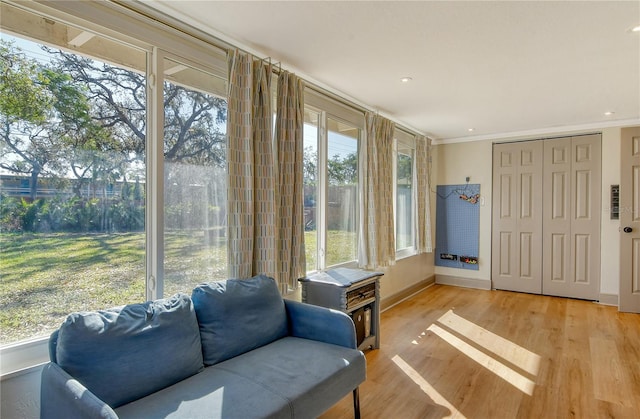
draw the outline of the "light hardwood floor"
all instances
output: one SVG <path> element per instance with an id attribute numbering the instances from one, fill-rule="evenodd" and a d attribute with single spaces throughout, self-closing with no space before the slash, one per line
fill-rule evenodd
<path id="1" fill-rule="evenodd" d="M 618 313 L 617 308 L 586 301 L 499 291 L 490 291 L 435 285 L 381 314 L 381 349 L 366 351 L 368 380 L 359 387 L 362 419 L 385 418 L 463 418 L 640 418 L 640 314 Z M 352 400 L 350 395 L 323 415 L 322 419 L 353 418 Z"/>

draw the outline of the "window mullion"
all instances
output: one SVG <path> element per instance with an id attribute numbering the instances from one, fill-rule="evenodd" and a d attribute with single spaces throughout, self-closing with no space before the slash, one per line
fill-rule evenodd
<path id="1" fill-rule="evenodd" d="M 416 186 L 412 188 L 412 209 L 411 213 L 412 219 L 412 227 L 411 231 L 412 235 L 411 239 L 412 247 L 412 252 L 415 253 L 417 249 L 417 234 L 418 222 L 417 218 L 418 210 L 418 197 L 417 178 L 416 155 L 415 142 L 412 151 L 412 183 Z"/>
<path id="2" fill-rule="evenodd" d="M 147 154 L 146 223 L 146 251 L 147 263 L 146 297 L 149 301 L 163 297 L 164 222 L 164 178 L 163 141 L 164 112 L 163 105 L 163 58 L 158 49 L 154 47 L 148 59 L 147 96 L 147 125 L 146 144 Z"/>
<path id="3" fill-rule="evenodd" d="M 393 221 L 394 225 L 394 229 L 396 236 L 396 247 L 398 239 L 397 237 L 398 231 L 398 207 L 397 203 L 398 195 L 398 164 L 399 160 L 398 145 L 398 140 L 394 138 L 393 143 L 393 154 L 392 159 L 393 163 L 392 168 L 393 189 L 392 187 L 393 201 L 393 211 L 394 217 Z"/>
<path id="4" fill-rule="evenodd" d="M 319 123 L 318 154 L 318 198 L 317 202 L 322 204 L 317 206 L 317 235 L 318 233 L 317 241 L 318 245 L 317 266 L 318 270 L 324 270 L 326 267 L 326 252 L 327 230 L 328 192 L 328 176 L 327 163 L 328 159 L 327 154 L 328 145 L 327 130 L 327 115 L 324 111 L 320 113 Z"/>

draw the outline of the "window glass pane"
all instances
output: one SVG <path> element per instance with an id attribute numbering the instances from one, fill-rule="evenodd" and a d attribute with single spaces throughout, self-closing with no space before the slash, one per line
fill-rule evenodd
<path id="1" fill-rule="evenodd" d="M 351 125 L 328 118 L 327 169 L 328 188 L 327 193 L 327 243 L 326 262 L 327 266 L 353 261 L 357 259 L 357 235 L 358 223 L 357 219 L 358 207 L 358 149 L 359 129 Z"/>
<path id="2" fill-rule="evenodd" d="M 305 236 L 306 269 L 308 272 L 317 270 L 318 244 L 317 216 L 318 186 L 318 131 L 319 113 L 309 110 L 305 110 L 305 117 L 303 137 L 303 143 L 304 151 L 303 160 L 304 208 Z"/>
<path id="3" fill-rule="evenodd" d="M 188 293 L 199 283 L 216 279 L 225 279 L 227 275 L 226 230 L 226 100 L 209 93 L 215 90 L 216 78 L 210 74 L 166 58 L 164 65 L 166 81 L 164 85 L 164 195 L 165 199 L 164 206 L 164 295 L 168 296 L 180 291 Z"/>
<path id="4" fill-rule="evenodd" d="M 117 43 L 118 53 L 127 55 L 127 59 L 103 62 L 68 51 L 81 45 L 87 51 L 116 43 L 72 28 L 66 28 L 66 33 L 76 35 L 67 43 L 59 43 L 64 51 L 1 34 L 0 47 L 0 162 L 0 270 L 0 344 L 46 335 L 59 326 L 67 314 L 74 311 L 97 309 L 143 301 L 145 297 L 145 166 L 146 81 L 144 70 L 113 64 L 126 61 L 146 63 L 146 52 Z"/>
<path id="5" fill-rule="evenodd" d="M 413 218 L 412 214 L 413 204 L 413 151 L 398 144 L 396 175 L 396 249 L 399 250 L 413 247 Z"/>

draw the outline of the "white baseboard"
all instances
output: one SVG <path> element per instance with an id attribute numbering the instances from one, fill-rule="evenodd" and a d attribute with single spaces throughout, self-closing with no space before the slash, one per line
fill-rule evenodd
<path id="1" fill-rule="evenodd" d="M 473 279 L 447 275 L 441 275 L 437 274 L 435 283 L 437 284 L 457 286 L 461 287 L 479 289 L 487 290 L 491 290 L 491 280 Z"/>
<path id="2" fill-rule="evenodd" d="M 381 304 L 381 311 L 384 311 L 394 306 L 416 294 L 434 285 L 435 283 L 435 277 L 436 276 L 432 275 L 422 281 L 407 288 L 389 297 L 382 299 Z"/>
<path id="3" fill-rule="evenodd" d="M 599 303 L 605 305 L 615 306 L 617 307 L 619 303 L 619 296 L 615 294 L 611 294 L 601 293 L 599 295 Z"/>

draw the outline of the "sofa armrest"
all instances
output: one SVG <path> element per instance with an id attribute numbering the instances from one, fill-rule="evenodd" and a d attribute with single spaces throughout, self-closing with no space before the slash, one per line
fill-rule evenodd
<path id="1" fill-rule="evenodd" d="M 44 366 L 41 379 L 41 396 L 40 419 L 87 418 L 117 419 L 118 417 L 111 407 L 102 401 L 79 382 L 71 376 L 58 365 L 52 362 Z"/>
<path id="2" fill-rule="evenodd" d="M 355 349 L 357 348 L 355 327 L 352 319 L 346 314 L 340 311 L 284 299 L 289 325 L 289 332 L 291 336 L 314 340 Z"/>

